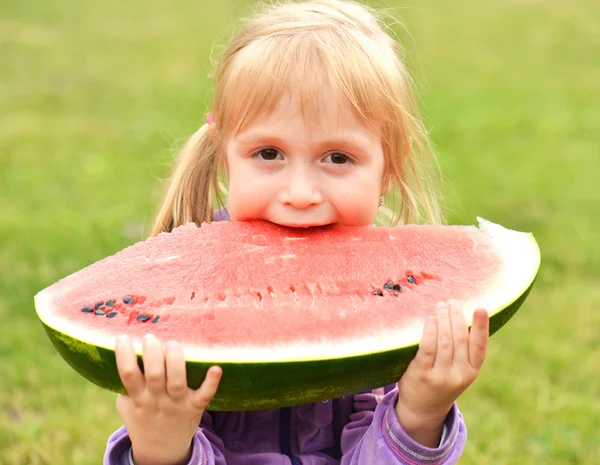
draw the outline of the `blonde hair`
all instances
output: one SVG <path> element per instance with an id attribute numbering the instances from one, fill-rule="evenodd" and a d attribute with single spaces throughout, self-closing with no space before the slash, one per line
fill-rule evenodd
<path id="1" fill-rule="evenodd" d="M 381 129 L 385 159 L 384 186 L 388 187 L 392 201 L 391 209 L 388 200 L 382 209 L 392 224 L 421 222 L 438 223 L 441 217 L 430 168 L 438 166 L 425 129 L 420 119 L 410 78 L 400 56 L 398 45 L 386 31 L 382 20 L 368 7 L 354 2 L 337 0 L 314 0 L 301 2 L 284 2 L 270 7 L 248 20 L 224 51 L 215 73 L 214 97 L 209 110 L 215 121 L 201 127 L 189 140 L 180 153 L 152 231 L 154 235 L 192 221 L 198 223 L 213 221 L 213 209 L 223 207 L 227 187 L 219 180 L 224 178 L 223 165 L 226 141 L 261 116 L 272 112 L 280 98 L 290 94 L 299 95 L 305 118 L 318 110 L 318 90 L 328 86 L 344 97 L 365 125 L 375 125 Z M 396 194 L 400 195 L 400 205 L 396 205 Z"/>

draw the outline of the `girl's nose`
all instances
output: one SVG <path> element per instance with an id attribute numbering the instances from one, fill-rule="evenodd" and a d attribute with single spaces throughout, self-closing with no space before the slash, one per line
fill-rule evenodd
<path id="1" fill-rule="evenodd" d="M 323 200 L 322 192 L 318 182 L 307 173 L 303 173 L 295 172 L 290 178 L 287 186 L 282 192 L 281 201 L 284 205 L 288 205 L 298 209 L 301 209 L 321 204 Z"/>

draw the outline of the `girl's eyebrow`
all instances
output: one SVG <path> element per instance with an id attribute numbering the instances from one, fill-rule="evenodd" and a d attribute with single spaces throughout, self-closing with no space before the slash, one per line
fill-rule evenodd
<path id="1" fill-rule="evenodd" d="M 249 131 L 235 137 L 239 145 L 246 146 L 260 144 L 270 144 L 279 146 L 285 144 L 286 139 L 270 133 L 254 132 Z"/>

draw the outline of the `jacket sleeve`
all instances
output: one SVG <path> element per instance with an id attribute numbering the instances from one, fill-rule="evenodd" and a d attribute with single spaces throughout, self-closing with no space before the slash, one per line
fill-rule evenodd
<path id="1" fill-rule="evenodd" d="M 223 442 L 212 430 L 211 426 L 212 422 L 209 414 L 206 411 L 203 416 L 201 425 L 198 427 L 192 439 L 192 454 L 190 460 L 187 465 L 226 465 Z M 123 426 L 111 435 L 108 441 L 104 457 L 103 465 L 134 465 L 132 454 L 131 443 L 129 436 L 125 427 Z"/>
<path id="2" fill-rule="evenodd" d="M 354 412 L 350 417 L 350 421 L 343 430 L 341 440 L 342 457 L 341 465 L 364 465 L 377 463 L 379 465 L 395 464 L 406 465 L 452 465 L 457 463 L 462 453 L 466 440 L 466 428 L 461 414 L 455 404 L 447 416 L 444 426 L 444 431 L 440 445 L 436 448 L 430 448 L 420 445 L 409 437 L 403 430 L 399 423 L 395 410 L 398 394 L 397 390 L 389 391 L 378 404 L 376 396 L 371 393 L 358 394 L 354 396 Z"/>

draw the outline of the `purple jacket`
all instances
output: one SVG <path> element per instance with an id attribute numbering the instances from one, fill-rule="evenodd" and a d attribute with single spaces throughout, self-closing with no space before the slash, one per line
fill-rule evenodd
<path id="1" fill-rule="evenodd" d="M 440 445 L 433 449 L 422 446 L 411 439 L 400 426 L 395 411 L 398 393 L 395 384 L 371 392 L 361 393 L 327 401 L 288 408 L 240 412 L 205 412 L 193 438 L 190 465 L 384 465 L 391 464 L 414 465 L 450 465 L 458 462 L 466 441 L 466 426 L 455 404 L 446 419 Z M 103 465 L 131 465 L 131 442 L 124 426 L 109 437 Z M 228 220 L 226 213 L 217 212 L 215 220 Z"/>
<path id="2" fill-rule="evenodd" d="M 397 400 L 397 389 L 393 385 L 386 387 L 387 394 L 378 402 L 378 396 L 372 392 L 357 394 L 329 401 L 287 408 L 242 412 L 205 412 L 193 439 L 190 465 L 376 465 L 400 464 L 405 465 L 450 465 L 458 462 L 466 440 L 466 429 L 461 415 L 455 405 L 446 419 L 441 444 L 435 449 L 422 446 L 408 437 L 399 424 L 394 407 Z M 104 465 L 131 465 L 130 457 L 131 443 L 126 430 L 123 426 L 110 437 L 104 460 Z"/>

